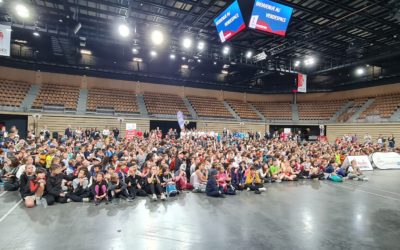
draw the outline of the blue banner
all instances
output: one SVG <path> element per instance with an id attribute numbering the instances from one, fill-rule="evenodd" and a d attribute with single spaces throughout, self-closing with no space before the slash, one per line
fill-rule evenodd
<path id="1" fill-rule="evenodd" d="M 237 34 L 241 31 L 246 28 L 241 11 L 240 10 L 239 5 L 237 1 L 235 1 L 216 18 L 214 20 L 221 42 L 224 42 L 228 40 Z"/>
<path id="2" fill-rule="evenodd" d="M 283 36 L 285 36 L 288 25 L 293 11 L 293 8 L 280 4 L 267 0 L 256 0 L 253 9 L 249 25 L 249 29 L 250 28 L 271 33 Z"/>

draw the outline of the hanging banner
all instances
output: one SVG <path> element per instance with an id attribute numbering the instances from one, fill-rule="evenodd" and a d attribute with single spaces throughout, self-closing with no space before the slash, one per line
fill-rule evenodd
<path id="1" fill-rule="evenodd" d="M 297 82 L 298 88 L 298 92 L 301 92 L 306 93 L 307 91 L 307 75 L 299 73 L 298 76 Z"/>
<path id="2" fill-rule="evenodd" d="M 185 122 L 183 114 L 181 111 L 178 111 L 177 113 L 177 117 L 178 123 L 180 128 L 183 129 L 185 124 Z"/>
<path id="3" fill-rule="evenodd" d="M 371 158 L 373 163 L 377 168 L 382 169 L 400 169 L 400 154 L 399 154 L 395 152 L 375 152 L 377 153 L 373 153 Z"/>
<path id="4" fill-rule="evenodd" d="M 369 171 L 373 170 L 373 168 L 369 159 L 368 156 L 347 156 L 343 163 L 341 167 L 344 168 L 346 168 L 351 165 L 352 160 L 356 160 L 357 164 L 358 167 L 363 171 Z"/>
<path id="5" fill-rule="evenodd" d="M 10 50 L 11 32 L 11 26 L 5 25 L 0 25 L 0 56 L 10 56 Z"/>
<path id="6" fill-rule="evenodd" d="M 137 133 L 136 128 L 136 123 L 126 123 L 126 138 L 127 140 L 131 140 L 135 137 Z"/>

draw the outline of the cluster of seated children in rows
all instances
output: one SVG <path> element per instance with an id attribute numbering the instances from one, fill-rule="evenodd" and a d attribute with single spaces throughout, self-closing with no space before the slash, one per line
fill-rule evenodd
<path id="1" fill-rule="evenodd" d="M 47 205 L 52 205 L 56 202 L 62 203 L 88 201 L 92 198 L 97 205 L 104 201 L 106 204 L 116 198 L 121 198 L 131 202 L 137 196 L 148 196 L 156 202 L 159 196 L 161 200 L 179 194 L 179 190 L 193 190 L 193 192 L 203 192 L 212 197 L 225 197 L 225 195 L 235 195 L 237 190 L 248 190 L 258 194 L 266 190 L 264 183 L 287 181 L 294 181 L 300 179 L 327 179 L 338 183 L 348 178 L 356 180 L 367 180 L 358 167 L 355 159 L 347 169 L 340 168 L 334 161 L 321 164 L 311 163 L 308 159 L 301 164 L 295 160 L 280 162 L 272 158 L 260 165 L 258 170 L 255 165 L 249 166 L 244 162 L 238 164 L 233 161 L 228 164 L 215 163 L 208 167 L 203 163 L 197 164 L 195 171 L 191 174 L 189 183 L 186 177 L 185 165 L 173 172 L 167 164 L 162 163 L 158 166 L 152 163 L 144 164 L 140 172 L 138 165 L 129 166 L 124 165 L 110 166 L 105 169 L 100 165 L 94 165 L 89 168 L 81 166 L 72 173 L 68 173 L 62 163 L 53 163 L 49 170 L 27 163 L 19 179 L 19 184 L 14 191 L 19 187 L 20 193 L 27 207 L 33 207 L 40 204 Z"/>

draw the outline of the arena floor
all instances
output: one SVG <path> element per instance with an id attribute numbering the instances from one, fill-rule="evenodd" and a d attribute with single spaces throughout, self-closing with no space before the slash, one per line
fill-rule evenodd
<path id="1" fill-rule="evenodd" d="M 25 209 L 19 199 L 17 193 L 5 192 L 0 194 L 0 249 L 231 249 L 398 249 L 400 244 L 400 171 L 375 171 L 367 174 L 371 177 L 369 182 L 348 181 L 340 184 L 324 181 L 305 181 L 269 184 L 267 192 L 259 195 L 244 191 L 236 196 L 223 199 L 207 198 L 204 194 L 185 193 L 176 198 L 163 202 L 153 202 L 145 198 L 139 198 L 130 203 L 122 201 L 118 206 L 114 204 L 95 206 L 91 203 L 72 203 L 44 208 Z"/>

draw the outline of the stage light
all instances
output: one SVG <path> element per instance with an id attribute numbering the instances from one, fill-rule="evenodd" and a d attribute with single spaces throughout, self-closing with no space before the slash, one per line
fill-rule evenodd
<path id="1" fill-rule="evenodd" d="M 170 59 L 174 60 L 176 58 L 175 54 L 170 54 Z"/>
<path id="2" fill-rule="evenodd" d="M 315 64 L 315 58 L 314 57 L 311 57 L 307 58 L 305 61 L 304 59 L 304 63 L 306 66 L 310 66 Z"/>
<path id="3" fill-rule="evenodd" d="M 294 63 L 295 68 L 296 67 L 300 66 L 301 62 L 298 60 L 297 59 Z"/>
<path id="4" fill-rule="evenodd" d="M 90 50 L 82 49 L 80 51 L 81 54 L 88 55 L 92 55 L 92 52 Z"/>
<path id="5" fill-rule="evenodd" d="M 34 33 L 33 31 L 33 34 L 35 37 L 39 37 L 40 36 L 39 32 L 35 31 Z"/>
<path id="6" fill-rule="evenodd" d="M 157 52 L 155 51 L 151 51 L 150 54 L 152 57 L 156 57 L 157 56 Z"/>
<path id="7" fill-rule="evenodd" d="M 204 50 L 205 46 L 205 43 L 202 41 L 199 42 L 197 47 L 199 51 L 200 51 Z"/>
<path id="8" fill-rule="evenodd" d="M 187 49 L 189 49 L 192 45 L 192 40 L 189 38 L 184 38 L 182 42 L 183 47 Z"/>
<path id="9" fill-rule="evenodd" d="M 224 74 L 228 74 L 230 73 L 226 70 L 222 70 L 221 73 Z"/>
<path id="10" fill-rule="evenodd" d="M 227 55 L 228 53 L 229 55 L 230 48 L 227 46 L 226 45 L 223 49 L 223 54 Z"/>
<path id="11" fill-rule="evenodd" d="M 182 67 L 180 68 L 184 69 L 188 69 L 189 67 L 189 66 L 185 64 L 180 66 Z"/>
<path id="12" fill-rule="evenodd" d="M 141 62 L 144 60 L 142 58 L 134 57 L 133 60 L 135 62 Z"/>
<path id="13" fill-rule="evenodd" d="M 246 58 L 249 59 L 252 57 L 252 51 L 247 51 L 246 54 Z"/>
<path id="14" fill-rule="evenodd" d="M 30 15 L 28 8 L 25 5 L 21 4 L 17 4 L 15 8 L 17 15 L 22 18 L 28 18 Z"/>
<path id="15" fill-rule="evenodd" d="M 130 31 L 129 27 L 125 24 L 120 24 L 118 28 L 118 33 L 119 31 L 120 36 L 125 38 L 129 36 L 130 32 Z"/>
<path id="16" fill-rule="evenodd" d="M 151 39 L 154 45 L 160 45 L 162 44 L 164 40 L 164 36 L 162 32 L 158 30 L 154 30 L 151 35 Z"/>
<path id="17" fill-rule="evenodd" d="M 360 67 L 361 68 L 357 68 L 355 72 L 357 76 L 361 76 L 365 74 L 365 69 Z"/>

